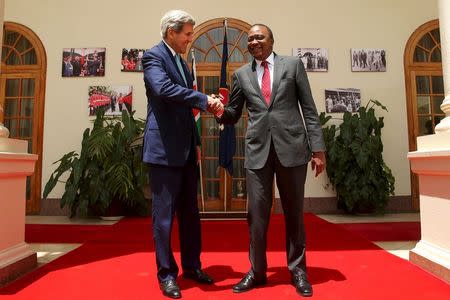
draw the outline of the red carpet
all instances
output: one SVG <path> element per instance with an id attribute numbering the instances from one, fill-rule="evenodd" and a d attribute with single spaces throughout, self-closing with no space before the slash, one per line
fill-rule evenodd
<path id="1" fill-rule="evenodd" d="M 0 298 L 31 299 L 168 299 L 161 295 L 156 280 L 156 272 L 154 252 L 151 237 L 151 224 L 149 219 L 126 219 L 116 224 L 96 232 L 85 230 L 83 240 L 87 241 L 79 248 L 23 277 L 0 290 Z M 314 295 L 312 299 L 353 299 L 357 300 L 386 299 L 448 299 L 450 294 L 450 286 L 432 275 L 405 261 L 386 252 L 359 235 L 346 230 L 344 226 L 334 225 L 309 214 L 306 216 L 309 276 L 314 288 Z M 214 286 L 201 286 L 180 278 L 178 281 L 185 299 L 300 299 L 295 290 L 289 283 L 289 274 L 287 270 L 284 249 L 284 224 L 281 218 L 274 216 L 269 229 L 268 254 L 268 285 L 243 294 L 232 294 L 231 288 L 245 273 L 249 269 L 248 254 L 248 231 L 245 221 L 202 221 L 203 239 L 203 267 L 217 280 Z M 74 239 L 76 234 L 68 234 L 67 237 Z M 28 231 L 26 239 L 33 239 Z M 178 250 L 178 244 L 174 243 L 174 248 Z M 178 260 L 180 253 L 175 253 Z M 48 229 L 47 234 L 53 233 Z M 65 235 L 61 231 L 61 238 Z"/>
<path id="2" fill-rule="evenodd" d="M 359 234 L 372 241 L 419 241 L 421 237 L 420 232 L 420 222 L 387 222 L 383 223 L 366 223 L 338 224 L 347 230 Z"/>

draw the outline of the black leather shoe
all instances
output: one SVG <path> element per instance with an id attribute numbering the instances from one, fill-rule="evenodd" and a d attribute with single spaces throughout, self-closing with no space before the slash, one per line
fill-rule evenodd
<path id="1" fill-rule="evenodd" d="M 265 277 L 260 280 L 256 280 L 251 274 L 247 274 L 244 278 L 242 278 L 240 282 L 233 286 L 233 292 L 235 293 L 239 293 L 248 291 L 256 287 L 257 286 L 263 285 L 267 282 L 267 278 Z"/>
<path id="2" fill-rule="evenodd" d="M 187 269 L 183 270 L 183 277 L 186 278 L 194 280 L 200 283 L 207 284 L 211 284 L 213 283 L 213 279 L 210 276 L 200 269 Z"/>
<path id="3" fill-rule="evenodd" d="M 313 293 L 312 287 L 307 278 L 306 274 L 302 273 L 298 274 L 293 274 L 292 277 L 292 282 L 293 284 L 296 288 L 297 293 L 304 297 L 311 297 Z"/>
<path id="4" fill-rule="evenodd" d="M 164 296 L 175 299 L 181 298 L 181 294 L 180 289 L 177 284 L 175 280 L 168 280 L 160 283 L 160 288 L 162 291 Z"/>

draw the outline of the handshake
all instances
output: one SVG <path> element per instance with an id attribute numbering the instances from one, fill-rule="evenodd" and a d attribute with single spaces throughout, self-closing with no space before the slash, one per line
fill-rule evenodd
<path id="1" fill-rule="evenodd" d="M 224 106 L 221 100 L 222 99 L 220 95 L 218 95 L 212 94 L 208 96 L 207 111 L 211 113 L 215 116 L 220 118 L 222 115 L 224 110 Z"/>

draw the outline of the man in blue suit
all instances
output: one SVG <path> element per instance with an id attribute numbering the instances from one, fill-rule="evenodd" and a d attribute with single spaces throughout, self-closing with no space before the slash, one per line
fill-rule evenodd
<path id="1" fill-rule="evenodd" d="M 161 33 L 163 40 L 158 44 L 145 52 L 142 60 L 144 69 L 144 78 L 148 103 L 147 119 L 144 138 L 143 161 L 150 165 L 150 180 L 152 191 L 152 207 L 153 229 L 157 266 L 157 277 L 164 295 L 171 298 L 181 298 L 181 293 L 176 281 L 178 270 L 170 243 L 173 218 L 176 213 L 178 219 L 182 269 L 184 277 L 206 284 L 212 284 L 213 280 L 202 270 L 200 261 L 201 243 L 200 221 L 197 200 L 198 166 L 200 138 L 197 131 L 192 111 L 193 108 L 215 112 L 221 105 L 220 101 L 197 91 L 193 90 L 193 82 L 185 62 L 179 55 L 186 52 L 188 44 L 192 41 L 194 20 L 187 12 L 177 10 L 167 12 L 161 19 Z"/>

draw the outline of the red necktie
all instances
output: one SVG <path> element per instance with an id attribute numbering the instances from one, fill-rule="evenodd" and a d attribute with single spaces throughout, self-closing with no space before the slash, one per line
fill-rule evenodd
<path id="1" fill-rule="evenodd" d="M 261 64 L 264 68 L 263 76 L 262 77 L 261 90 L 264 97 L 268 106 L 270 103 L 271 91 L 271 87 L 270 72 L 268 67 L 268 63 L 267 61 L 263 61 Z"/>

